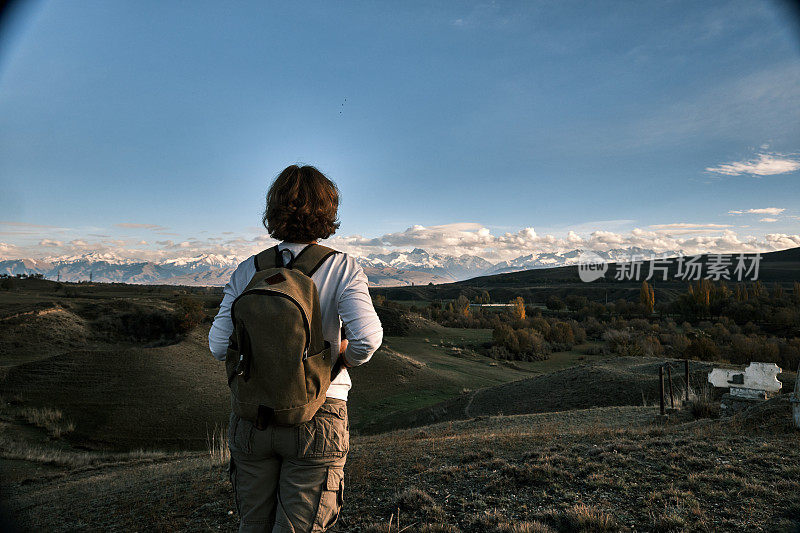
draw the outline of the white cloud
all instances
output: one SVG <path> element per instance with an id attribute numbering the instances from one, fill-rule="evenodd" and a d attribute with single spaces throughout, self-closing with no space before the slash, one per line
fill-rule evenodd
<path id="1" fill-rule="evenodd" d="M 671 223 L 667 224 L 661 224 L 651 225 L 648 227 L 661 230 L 662 229 L 690 229 L 713 228 L 717 229 L 731 227 L 731 225 L 727 224 L 715 224 L 711 223 L 707 224 L 685 223 Z"/>
<path id="2" fill-rule="evenodd" d="M 168 229 L 166 227 L 154 224 L 134 223 L 119 223 L 114 226 L 129 229 L 147 229 L 157 231 L 162 231 Z"/>
<path id="3" fill-rule="evenodd" d="M 177 243 L 171 240 L 167 240 L 163 241 L 156 241 L 156 244 L 160 245 L 162 248 L 171 250 L 186 249 L 196 249 L 205 245 L 206 243 L 203 241 L 192 240 L 192 242 L 184 241 Z M 142 242 L 147 243 L 144 241 L 140 241 L 140 245 Z"/>
<path id="4" fill-rule="evenodd" d="M 679 235 L 694 234 L 713 233 L 725 228 L 729 228 L 734 226 L 727 224 L 718 224 L 710 223 L 706 224 L 688 223 L 670 223 L 668 224 L 658 224 L 648 226 L 655 231 L 661 233 Z"/>
<path id="5" fill-rule="evenodd" d="M 16 245 L 3 242 L 0 242 L 0 258 L 6 258 L 17 257 L 19 249 Z"/>
<path id="6" fill-rule="evenodd" d="M 650 229 L 635 228 L 629 232 L 615 232 L 604 230 L 597 230 L 587 234 L 570 232 L 564 237 L 547 234 L 539 234 L 532 228 L 526 228 L 514 233 L 510 232 L 495 236 L 477 224 L 460 224 L 426 227 L 418 225 L 412 226 L 403 232 L 394 233 L 371 239 L 366 239 L 360 236 L 336 237 L 327 241 L 330 245 L 356 255 L 419 247 L 427 251 L 455 255 L 468 254 L 481 256 L 491 261 L 506 260 L 536 252 L 562 252 L 577 249 L 587 249 L 601 251 L 617 248 L 640 247 L 658 252 L 682 250 L 687 253 L 720 253 L 770 251 L 793 246 L 789 244 L 800 236 L 775 234 L 769 237 L 742 236 L 727 225 L 708 224 L 673 223 L 658 225 Z"/>
<path id="7" fill-rule="evenodd" d="M 577 249 L 603 251 L 622 248 L 637 247 L 657 252 L 680 251 L 691 254 L 706 253 L 764 252 L 800 246 L 800 234 L 745 234 L 746 229 L 725 224 L 673 222 L 626 230 L 611 230 L 599 226 L 593 231 L 560 230 L 556 233 L 538 232 L 532 227 L 496 234 L 478 223 L 460 223 L 431 226 L 413 225 L 402 231 L 371 237 L 357 235 L 335 236 L 322 243 L 357 256 L 411 249 L 418 247 L 430 252 L 458 256 L 464 254 L 482 257 L 493 262 L 512 259 L 534 253 L 558 253 Z M 61 255 L 79 255 L 92 251 L 113 254 L 121 258 L 152 261 L 209 254 L 233 256 L 241 260 L 276 243 L 274 239 L 263 233 L 252 237 L 229 235 L 223 237 L 190 238 L 180 241 L 166 240 L 153 243 L 144 240 L 76 239 L 66 244 L 52 239 L 42 239 L 38 245 L 0 244 L 0 258 L 39 258 L 52 255 L 55 248 Z M 769 212 L 763 210 L 783 208 L 764 208 L 750 211 L 763 212 L 762 223 L 770 222 Z"/>
<path id="8" fill-rule="evenodd" d="M 754 214 L 760 214 L 777 216 L 786 211 L 786 208 L 769 207 L 765 208 L 758 208 L 743 210 L 732 210 L 727 213 L 731 215 Z"/>
<path id="9" fill-rule="evenodd" d="M 778 220 L 777 218 L 773 218 L 765 217 L 766 218 L 762 218 L 758 221 L 763 222 L 777 222 Z"/>
<path id="10" fill-rule="evenodd" d="M 26 223 L 27 222 L 4 221 L 0 221 L 0 226 L 11 226 L 15 227 L 36 228 L 57 228 L 56 226 L 36 224 Z"/>
<path id="11" fill-rule="evenodd" d="M 790 173 L 800 169 L 800 161 L 780 154 L 761 153 L 756 156 L 756 158 L 744 161 L 725 163 L 715 167 L 707 167 L 705 171 L 731 176 L 736 176 L 745 174 L 757 176 L 775 175 L 780 174 Z"/>

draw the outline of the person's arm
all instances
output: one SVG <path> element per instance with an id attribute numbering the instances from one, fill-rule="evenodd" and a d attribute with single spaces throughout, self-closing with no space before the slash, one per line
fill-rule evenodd
<path id="1" fill-rule="evenodd" d="M 231 278 L 224 288 L 223 293 L 223 299 L 220 305 L 219 311 L 214 320 L 209 332 L 209 347 L 214 358 L 221 361 L 225 361 L 230 335 L 234 332 L 234 328 L 231 318 L 231 306 L 235 298 L 239 295 L 246 284 L 242 285 L 243 263 L 232 273 Z"/>
<path id="2" fill-rule="evenodd" d="M 348 279 L 338 300 L 338 312 L 343 322 L 347 340 L 344 351 L 341 355 L 343 364 L 348 368 L 366 363 L 380 346 L 383 338 L 383 330 L 379 319 L 374 309 L 368 290 L 368 283 L 367 278 L 360 266 L 354 263 L 355 267 L 352 276 Z"/>

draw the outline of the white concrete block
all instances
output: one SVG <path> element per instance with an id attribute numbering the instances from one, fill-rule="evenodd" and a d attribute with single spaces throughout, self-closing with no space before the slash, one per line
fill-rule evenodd
<path id="1" fill-rule="evenodd" d="M 776 392 L 781 389 L 782 383 L 777 379 L 777 375 L 781 373 L 782 369 L 773 363 L 768 363 L 752 362 L 744 371 L 727 369 L 721 369 L 715 368 L 709 373 L 708 380 L 713 386 L 723 388 L 734 387 L 740 389 L 751 389 L 769 392 Z"/>

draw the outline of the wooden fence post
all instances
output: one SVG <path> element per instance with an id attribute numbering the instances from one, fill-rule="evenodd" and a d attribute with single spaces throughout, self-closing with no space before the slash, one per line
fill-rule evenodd
<path id="1" fill-rule="evenodd" d="M 685 361 L 684 359 L 685 379 L 685 399 L 688 403 L 689 399 L 689 387 L 690 385 L 689 362 L 687 358 Z"/>
<path id="2" fill-rule="evenodd" d="M 674 401 L 674 396 L 672 379 L 671 370 L 671 364 L 668 364 L 667 367 L 669 386 L 670 401 L 671 407 L 673 410 L 675 408 Z"/>

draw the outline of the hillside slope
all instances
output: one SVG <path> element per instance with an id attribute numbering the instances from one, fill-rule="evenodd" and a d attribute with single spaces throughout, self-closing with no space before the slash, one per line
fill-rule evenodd
<path id="1" fill-rule="evenodd" d="M 800 524 L 800 489 L 795 466 L 800 459 L 796 433 L 760 416 L 766 429 L 744 435 L 739 428 L 749 417 L 730 421 L 675 422 L 665 426 L 652 425 L 653 407 L 607 407 L 565 412 L 497 417 L 450 423 L 368 437 L 353 437 L 345 474 L 345 505 L 334 532 L 386 532 L 390 516 L 396 521 L 399 508 L 401 529 L 442 533 L 616 531 L 794 531 Z M 185 454 L 176 458 L 79 469 L 56 476 L 3 486 L 9 511 L 27 530 L 68 531 L 94 529 L 109 531 L 236 531 L 237 520 L 233 495 L 222 463 L 197 454 Z M 778 417 L 789 417 L 789 400 L 783 397 L 772 402 Z"/>
<path id="2" fill-rule="evenodd" d="M 209 430 L 227 423 L 229 410 L 227 387 L 223 365 L 213 359 L 207 350 L 206 328 L 196 328 L 185 340 L 173 345 L 151 348 L 127 347 L 71 350 L 42 360 L 27 362 L 9 369 L 2 385 L 3 394 L 28 407 L 57 409 L 76 426 L 69 439 L 86 445 L 109 447 L 113 449 L 166 449 L 203 447 Z"/>
<path id="3" fill-rule="evenodd" d="M 538 413 L 595 407 L 653 404 L 658 401 L 658 368 L 665 360 L 658 358 L 630 357 L 612 357 L 599 361 L 473 391 L 431 406 L 400 414 L 392 419 L 390 426 L 377 422 L 364 428 L 371 432 L 378 432 L 393 428 L 420 426 L 444 421 L 464 419 L 477 416 L 488 416 Z M 690 369 L 692 386 L 696 387 L 705 381 L 707 373 L 713 365 L 705 362 L 691 362 Z M 676 362 L 673 383 L 676 401 L 680 401 L 680 394 L 684 389 L 682 372 L 677 370 L 682 366 Z"/>

